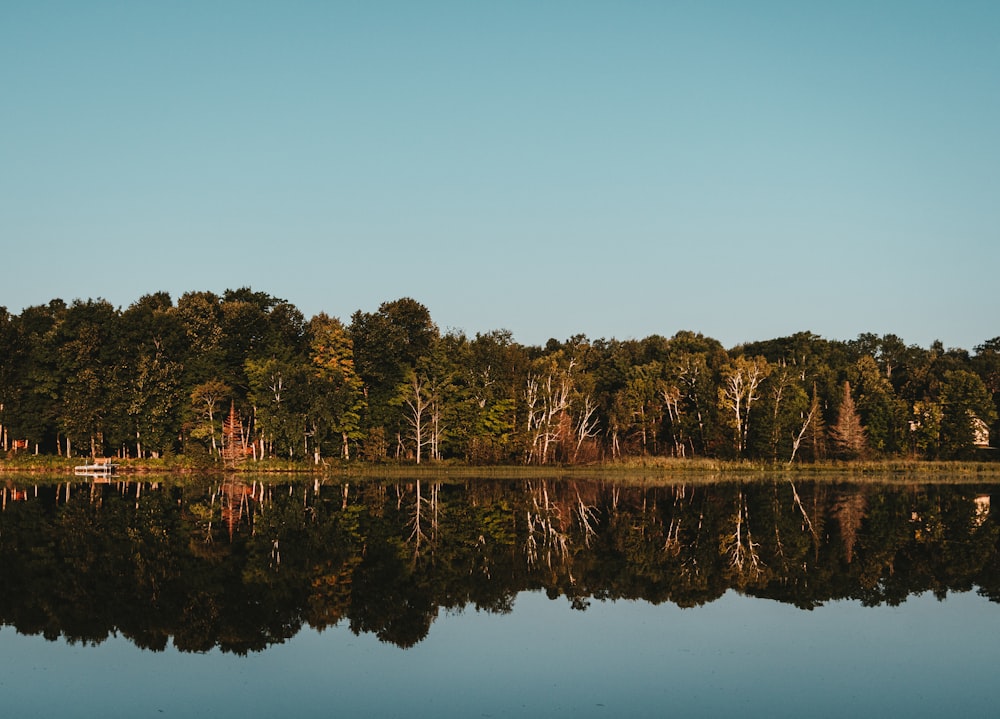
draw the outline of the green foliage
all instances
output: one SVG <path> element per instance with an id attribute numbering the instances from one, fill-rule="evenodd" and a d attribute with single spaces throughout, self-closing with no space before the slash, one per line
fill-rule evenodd
<path id="1" fill-rule="evenodd" d="M 48 303 L 13 315 L 0 308 L 0 441 L 24 440 L 44 453 L 151 455 L 192 454 L 207 461 L 218 454 L 219 417 L 232 402 L 259 460 L 278 458 L 322 464 L 329 458 L 415 459 L 419 443 L 421 460 L 501 464 L 584 464 L 640 458 L 718 458 L 758 462 L 819 461 L 830 455 L 889 459 L 911 455 L 930 458 L 972 458 L 987 428 L 994 443 L 999 434 L 1000 339 L 988 340 L 971 355 L 966 350 L 908 346 L 895 335 L 863 334 L 849 342 L 826 340 L 809 332 L 724 349 L 716 340 L 690 331 L 626 340 L 573 337 L 539 346 L 521 346 L 506 329 L 468 337 L 454 330 L 441 335 L 426 307 L 409 297 L 383 303 L 374 313 L 355 311 L 348 326 L 322 313 L 308 320 L 287 301 L 246 287 L 221 293 L 187 292 L 174 303 L 166 292 L 149 293 L 122 312 L 102 300 Z M 865 441 L 843 444 L 844 416 L 856 418 Z M 844 415 L 843 382 L 851 382 L 853 411 Z"/>
<path id="2" fill-rule="evenodd" d="M 940 445 L 942 456 L 951 459 L 969 459 L 972 455 L 975 438 L 975 423 L 980 420 L 988 426 L 998 419 L 996 408 L 982 380 L 972 372 L 965 370 L 949 370 L 944 373 L 940 388 L 940 399 L 943 409 L 941 420 L 941 438 Z"/>
<path id="3" fill-rule="evenodd" d="M 871 355 L 863 355 L 848 370 L 848 376 L 856 394 L 856 406 L 861 422 L 865 427 L 869 448 L 880 456 L 890 456 L 899 453 L 905 449 L 906 415 L 906 404 L 897 397 L 892 384 Z"/>

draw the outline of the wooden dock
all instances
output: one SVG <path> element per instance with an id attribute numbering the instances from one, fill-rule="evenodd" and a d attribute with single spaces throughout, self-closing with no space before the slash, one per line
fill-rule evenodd
<path id="1" fill-rule="evenodd" d="M 78 476 L 103 477 L 107 477 L 115 473 L 117 466 L 113 462 L 111 458 L 93 458 L 91 463 L 74 467 L 74 474 Z"/>

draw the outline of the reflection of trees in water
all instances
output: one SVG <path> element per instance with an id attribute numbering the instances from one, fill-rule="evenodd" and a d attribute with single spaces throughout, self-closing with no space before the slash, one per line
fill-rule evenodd
<path id="1" fill-rule="evenodd" d="M 733 569 L 740 582 L 741 586 L 749 581 L 760 577 L 763 571 L 763 562 L 760 556 L 760 543 L 754 541 L 749 518 L 749 512 L 744 494 L 741 487 L 737 492 L 734 510 L 729 523 L 730 529 L 722 538 L 722 552 L 726 557 L 729 567 Z"/>
<path id="2" fill-rule="evenodd" d="M 539 588 L 582 609 L 593 599 L 629 598 L 691 606 L 714 600 L 730 588 L 810 608 L 834 599 L 853 598 L 868 604 L 898 603 L 914 592 L 978 591 L 1000 601 L 1000 565 L 997 523 L 989 511 L 992 488 L 955 485 L 890 487 L 777 481 L 641 487 L 572 480 L 448 483 L 443 481 L 267 484 L 231 477 L 201 485 L 166 487 L 147 482 L 77 483 L 5 488 L 8 499 L 0 514 L 0 620 L 26 632 L 96 643 L 115 630 L 149 648 L 162 648 L 170 639 L 186 650 L 254 651 L 293 635 L 304 622 L 319 628 L 341 623 L 405 647 L 422 640 L 440 610 L 457 611 L 469 606 L 492 612 L 510 612 L 517 592 Z"/>
<path id="3" fill-rule="evenodd" d="M 849 564 L 853 562 L 854 549 L 866 514 L 867 502 L 862 488 L 852 493 L 839 492 L 832 508 L 832 516 L 837 520 L 844 548 L 846 562 Z"/>
<path id="4" fill-rule="evenodd" d="M 238 479 L 236 475 L 227 475 L 217 493 L 221 502 L 221 518 L 226 527 L 231 542 L 238 523 L 245 519 L 249 522 L 251 518 L 249 503 L 253 495 L 253 490 L 246 482 Z"/>
<path id="5" fill-rule="evenodd" d="M 412 548 L 412 559 L 415 563 L 421 556 L 422 546 L 429 544 L 432 548 L 437 541 L 438 519 L 438 493 L 441 483 L 431 483 L 428 493 L 423 491 L 421 481 L 417 480 L 412 487 L 413 499 L 409 514 L 408 527 L 410 533 L 406 541 Z M 411 488 L 397 485 L 397 509 L 401 508 L 405 494 Z"/>
<path id="6" fill-rule="evenodd" d="M 560 507 L 550 500 L 548 482 L 542 481 L 535 486 L 528 482 L 528 492 L 530 503 L 525 512 L 527 533 L 525 544 L 525 552 L 529 568 L 533 568 L 541 558 L 549 569 L 553 569 L 553 559 L 558 566 L 563 566 L 569 556 L 569 536 L 562 528 L 562 513 Z"/>
<path id="7" fill-rule="evenodd" d="M 571 569 L 575 547 L 589 548 L 597 537 L 600 520 L 594 484 L 582 485 L 576 482 L 558 483 L 542 480 L 526 483 L 528 502 L 525 512 L 525 533 L 524 550 L 528 568 L 532 569 L 542 563 L 549 570 L 565 570 L 571 583 L 575 583 Z"/>

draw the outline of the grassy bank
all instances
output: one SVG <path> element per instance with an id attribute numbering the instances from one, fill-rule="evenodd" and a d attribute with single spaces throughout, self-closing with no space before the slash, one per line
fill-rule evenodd
<path id="1" fill-rule="evenodd" d="M 701 479 L 785 477 L 808 479 L 866 477 L 931 480 L 993 478 L 1000 480 L 1000 462 L 939 462 L 899 459 L 876 461 L 831 461 L 795 465 L 698 459 L 647 457 L 581 466 L 474 466 L 456 462 L 426 462 L 420 465 L 390 462 L 380 463 L 329 461 L 320 464 L 274 459 L 246 462 L 239 467 L 240 473 L 255 474 L 292 475 L 312 478 L 345 476 L 363 478 L 402 478 L 426 476 L 458 478 L 506 478 L 585 477 L 611 479 L 682 480 Z M 120 474 L 174 474 L 223 472 L 223 465 L 206 457 L 187 457 L 178 456 L 159 459 L 137 459 L 115 460 Z M 86 458 L 22 455 L 0 459 L 0 474 L 72 474 L 76 466 L 86 463 Z"/>

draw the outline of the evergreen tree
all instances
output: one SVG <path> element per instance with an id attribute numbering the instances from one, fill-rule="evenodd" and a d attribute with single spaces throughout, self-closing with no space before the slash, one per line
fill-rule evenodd
<path id="1" fill-rule="evenodd" d="M 867 453 L 867 438 L 865 429 L 862 425 L 851 394 L 850 383 L 846 380 L 844 384 L 843 395 L 836 423 L 830 427 L 831 440 L 835 456 L 845 459 L 854 459 L 863 458 Z"/>

